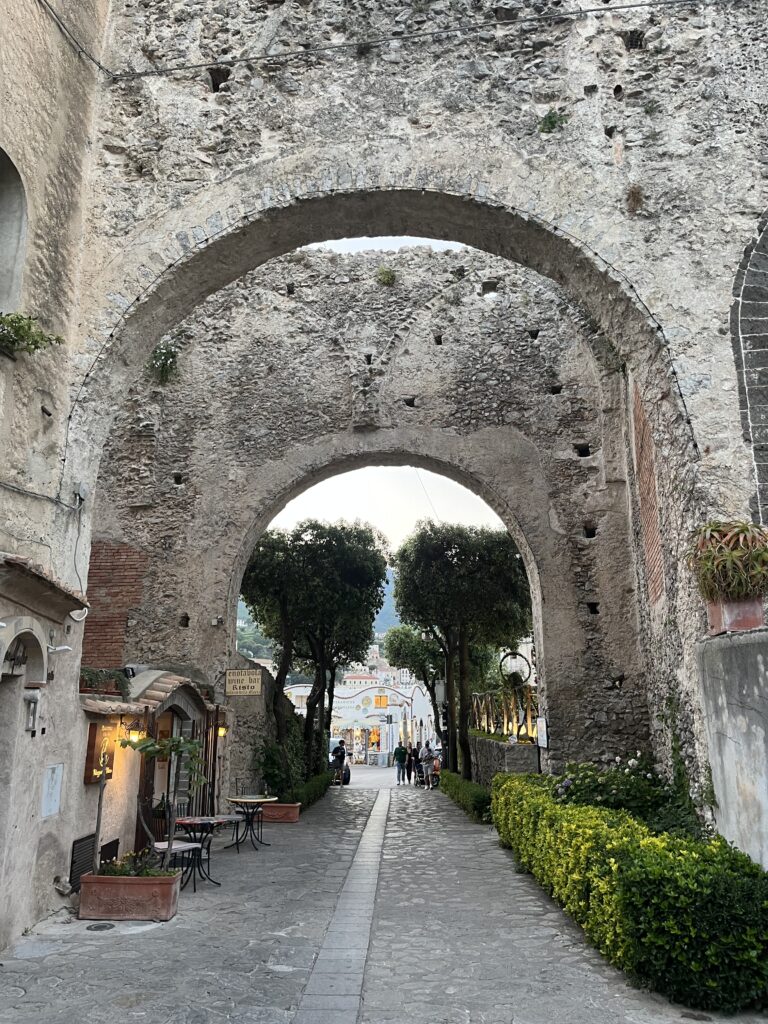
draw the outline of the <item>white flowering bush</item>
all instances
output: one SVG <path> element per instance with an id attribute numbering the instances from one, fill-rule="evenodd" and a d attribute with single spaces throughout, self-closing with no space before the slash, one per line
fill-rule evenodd
<path id="1" fill-rule="evenodd" d="M 558 803 L 601 806 L 613 810 L 624 810 L 643 821 L 655 832 L 670 832 L 692 836 L 700 836 L 702 827 L 687 792 L 681 792 L 658 773 L 649 757 L 639 751 L 629 758 L 618 756 L 606 766 L 589 763 L 567 764 L 565 774 L 554 778 L 552 785 L 552 794 Z"/>
<path id="2" fill-rule="evenodd" d="M 180 348 L 171 341 L 165 340 L 160 342 L 153 352 L 148 363 L 148 370 L 160 384 L 167 384 L 177 372 L 178 357 Z"/>

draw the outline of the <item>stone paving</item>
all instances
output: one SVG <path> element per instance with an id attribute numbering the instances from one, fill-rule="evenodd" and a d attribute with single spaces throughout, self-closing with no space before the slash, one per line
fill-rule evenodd
<path id="1" fill-rule="evenodd" d="M 224 884 L 183 892 L 177 919 L 166 924 L 122 924 L 109 931 L 87 931 L 88 923 L 54 918 L 0 956 L 0 1023 L 5 1024 L 113 1024 L 115 1019 L 143 1024 L 399 1024 L 407 1020 L 422 1024 L 665 1024 L 687 1020 L 726 1020 L 713 1014 L 694 1014 L 659 997 L 632 989 L 584 943 L 580 933 L 527 876 L 516 874 L 510 855 L 499 847 L 493 830 L 471 823 L 443 794 L 393 786 L 393 772 L 355 767 L 352 787 L 332 791 L 295 825 L 266 825 L 265 838 L 273 844 L 258 851 L 213 849 L 212 872 Z M 740 1024 L 765 1024 L 765 1016 L 741 1015 Z"/>

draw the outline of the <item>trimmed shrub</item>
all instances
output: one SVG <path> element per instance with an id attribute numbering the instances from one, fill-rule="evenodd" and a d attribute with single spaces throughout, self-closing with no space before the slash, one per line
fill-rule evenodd
<path id="1" fill-rule="evenodd" d="M 325 795 L 329 787 L 334 774 L 326 771 L 317 775 L 313 776 L 303 784 L 294 788 L 294 802 L 300 802 L 302 812 Z"/>
<path id="2" fill-rule="evenodd" d="M 475 821 L 485 822 L 490 820 L 491 802 L 491 792 L 483 786 L 464 779 L 456 773 L 443 770 L 440 776 L 440 788 Z"/>
<path id="3" fill-rule="evenodd" d="M 638 983 L 694 1008 L 733 1012 L 765 1001 L 768 996 L 768 874 L 719 836 L 705 842 L 650 832 L 648 827 L 624 811 L 559 803 L 549 792 L 547 780 L 539 776 L 499 776 L 493 782 L 492 813 L 502 843 L 582 927 L 590 941 L 613 963 Z"/>

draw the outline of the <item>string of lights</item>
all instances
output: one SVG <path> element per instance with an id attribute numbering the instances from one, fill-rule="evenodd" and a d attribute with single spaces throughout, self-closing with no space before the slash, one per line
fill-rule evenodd
<path id="1" fill-rule="evenodd" d="M 338 43 L 304 47 L 278 52 L 171 65 L 141 70 L 128 70 L 114 71 L 107 68 L 78 40 L 47 0 L 35 0 L 46 10 L 79 55 L 85 57 L 113 82 L 178 74 L 203 69 L 230 68 L 240 64 L 255 64 L 265 62 L 284 62 L 303 59 L 315 55 L 325 55 L 362 48 L 369 49 L 397 42 L 476 35 L 500 24 L 512 27 L 540 23 L 553 23 L 642 9 L 663 9 L 687 7 L 721 7 L 733 5 L 738 0 L 637 0 L 633 2 L 580 9 L 572 11 L 550 11 L 537 14 L 521 14 L 513 21 L 501 22 L 496 18 L 478 20 L 461 25 L 355 39 Z"/>

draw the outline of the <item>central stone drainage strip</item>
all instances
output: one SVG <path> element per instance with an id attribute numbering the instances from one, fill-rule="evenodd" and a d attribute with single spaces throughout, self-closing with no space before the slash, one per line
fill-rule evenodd
<path id="1" fill-rule="evenodd" d="M 369 943 L 390 795 L 388 790 L 381 790 L 376 799 L 342 889 L 322 946 L 300 1001 L 293 1024 L 356 1024 L 360 1010 L 364 973 Z"/>

